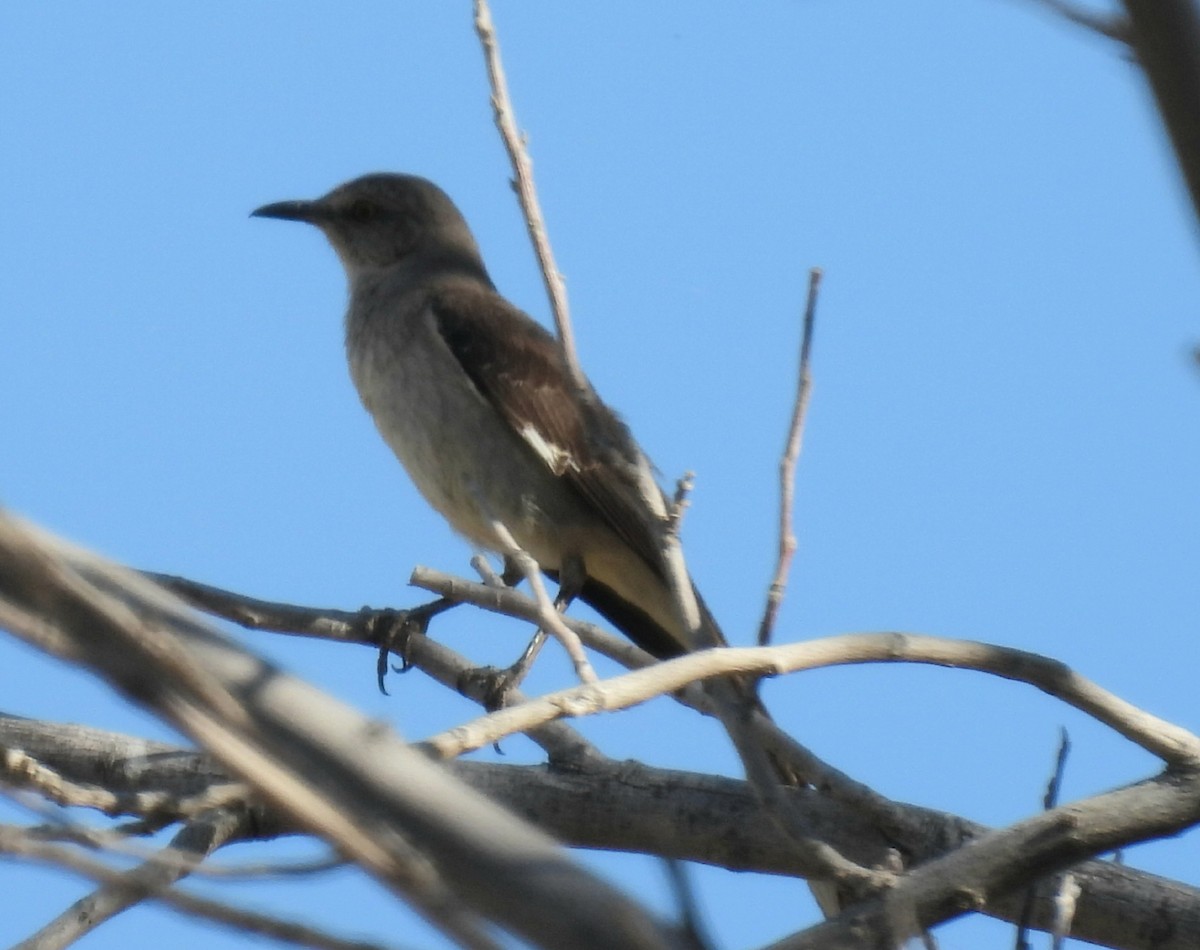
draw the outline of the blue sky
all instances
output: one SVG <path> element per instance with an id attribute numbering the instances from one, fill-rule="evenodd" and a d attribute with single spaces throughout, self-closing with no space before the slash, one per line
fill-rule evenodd
<path id="1" fill-rule="evenodd" d="M 1196 226 L 1141 77 L 1120 51 L 1023 2 L 918 3 L 694 5 L 499 3 L 495 15 L 520 123 L 528 133 L 551 238 L 568 283 L 582 363 L 669 479 L 691 468 L 698 476 L 684 537 L 693 572 L 732 641 L 750 642 L 774 559 L 777 462 L 791 401 L 806 268 L 824 267 L 808 432 L 797 484 L 798 557 L 778 630 L 785 639 L 893 628 L 1000 643 L 1054 655 L 1134 703 L 1197 730 L 1195 698 L 1200 380 L 1187 355 L 1199 337 Z M 314 196 L 363 171 L 404 170 L 436 179 L 464 209 L 501 291 L 540 320 L 549 313 L 490 116 L 484 71 L 467 4 L 43 4 L 0 7 L 0 314 L 0 503 L 117 559 L 270 598 L 346 608 L 416 603 L 404 582 L 416 562 L 467 574 L 467 550 L 420 501 L 357 403 L 341 355 L 341 270 L 316 233 L 246 216 L 266 201 Z M 1037 809 L 1061 725 L 1075 742 L 1063 795 L 1079 798 L 1153 773 L 1150 757 L 1033 690 L 964 671 L 862 667 L 801 675 L 767 686 L 771 709 L 822 756 L 888 795 L 999 824 Z M 469 716 L 469 706 L 408 676 L 377 696 L 370 653 L 246 634 L 244 641 L 415 739 Z M 3 710 L 165 737 L 166 728 L 114 701 L 93 681 L 0 640 Z M 237 896 L 353 934 L 433 947 L 438 943 L 357 876 L 343 874 L 311 882 L 262 885 Z M 735 772 L 724 738 L 666 702 L 582 726 L 609 754 L 674 767 Z M 799 884 L 703 870 L 696 875 L 720 947 L 754 946 L 798 927 L 813 913 Z M 75 880 L 0 864 L 1 945 L 25 935 L 85 891 Z M 103 928 L 83 946 L 247 946 L 244 940 L 141 909 Z M 460 612 L 434 631 L 482 663 L 511 660 L 527 631 Z M 1130 851 L 1127 863 L 1198 884 L 1196 835 Z M 647 858 L 584 858 L 664 911 L 672 906 L 659 868 Z M 943 947 L 1008 947 L 1007 929 L 976 922 L 945 929 Z M 566 683 L 569 669 L 548 651 L 534 686 Z M 536 760 L 529 745 L 511 742 L 507 761 Z"/>

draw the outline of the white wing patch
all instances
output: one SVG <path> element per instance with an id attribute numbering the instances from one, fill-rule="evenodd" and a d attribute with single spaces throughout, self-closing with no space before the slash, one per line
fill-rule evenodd
<path id="1" fill-rule="evenodd" d="M 534 450 L 537 454 L 556 476 L 560 476 L 570 469 L 578 469 L 577 464 L 569 452 L 565 449 L 548 441 L 537 428 L 530 424 L 527 424 L 520 429 L 520 435 Z"/>

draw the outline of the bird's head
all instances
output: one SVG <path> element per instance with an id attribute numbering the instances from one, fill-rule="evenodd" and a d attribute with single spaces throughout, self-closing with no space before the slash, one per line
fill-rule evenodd
<path id="1" fill-rule="evenodd" d="M 314 200 L 292 200 L 265 205 L 252 212 L 253 216 L 308 222 L 321 229 L 341 260 L 351 281 L 364 272 L 388 268 L 418 256 L 433 264 L 476 267 L 483 271 L 478 248 L 463 217 L 449 197 L 436 184 L 418 176 L 377 172 L 357 178 Z"/>

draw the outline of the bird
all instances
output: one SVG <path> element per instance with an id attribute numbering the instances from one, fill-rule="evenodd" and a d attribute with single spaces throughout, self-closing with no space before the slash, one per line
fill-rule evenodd
<path id="1" fill-rule="evenodd" d="M 376 173 L 355 178 L 312 200 L 288 200 L 261 206 L 251 216 L 308 223 L 321 231 L 339 258 L 347 279 L 349 299 L 344 318 L 345 345 L 352 381 L 377 428 L 425 499 L 456 532 L 480 549 L 505 554 L 506 542 L 496 523 L 560 586 L 560 602 L 578 596 L 646 652 L 662 660 L 727 641 L 699 597 L 700 623 L 688 626 L 671 587 L 663 540 L 671 509 L 650 461 L 620 417 L 601 399 L 590 382 L 573 374 L 558 339 L 497 291 L 466 220 L 451 198 L 433 182 L 412 174 Z"/>

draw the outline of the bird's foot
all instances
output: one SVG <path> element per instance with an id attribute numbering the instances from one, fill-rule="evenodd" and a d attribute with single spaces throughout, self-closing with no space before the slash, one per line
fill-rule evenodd
<path id="1" fill-rule="evenodd" d="M 407 672 L 411 667 L 408 653 L 414 636 L 424 636 L 431 619 L 455 604 L 443 598 L 414 608 L 405 610 L 388 608 L 376 609 L 365 607 L 359 611 L 357 623 L 365 640 L 376 645 L 379 649 L 376 666 L 377 684 L 380 692 L 386 695 L 385 678 L 389 671 L 400 673 Z M 388 661 L 392 652 L 401 658 L 401 666 L 395 666 Z"/>
<path id="2" fill-rule="evenodd" d="M 522 667 L 520 661 L 503 669 L 489 666 L 475 668 L 464 673 L 459 682 L 459 691 L 477 701 L 490 712 L 503 708 L 507 703 L 510 695 L 518 688 L 528 671 L 528 667 Z"/>
<path id="3" fill-rule="evenodd" d="M 516 662 L 506 668 L 483 667 L 468 671 L 460 685 L 460 692 L 475 698 L 491 712 L 506 706 L 508 696 L 519 687 L 531 669 L 546 639 L 546 634 L 539 629 Z"/>

